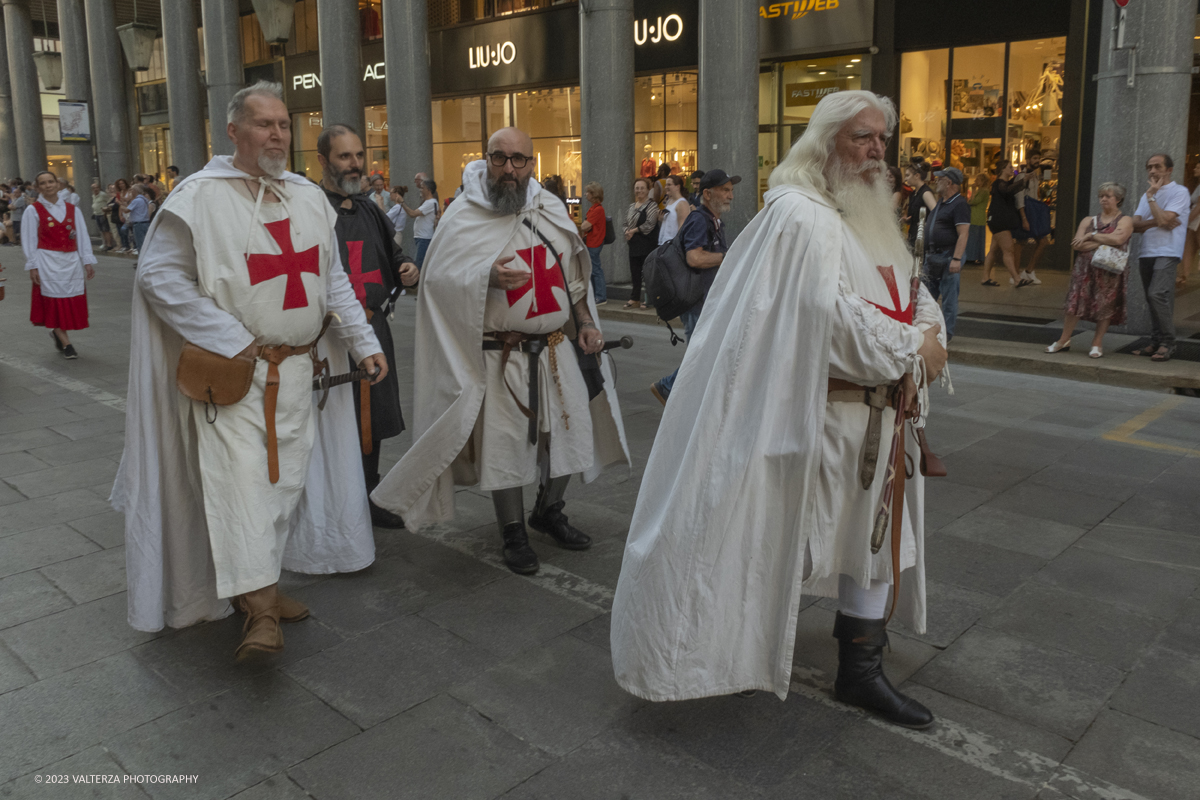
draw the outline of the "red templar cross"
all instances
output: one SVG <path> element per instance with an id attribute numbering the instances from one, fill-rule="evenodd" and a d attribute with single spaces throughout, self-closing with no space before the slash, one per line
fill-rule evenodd
<path id="1" fill-rule="evenodd" d="M 283 310 L 307 307 L 309 303 L 302 279 L 302 273 L 320 274 L 319 265 L 319 246 L 314 246 L 299 253 L 295 252 L 290 238 L 290 219 L 285 219 L 263 224 L 281 250 L 280 255 L 256 253 L 247 255 L 247 264 L 252 286 L 277 277 L 286 276 Z"/>
<path id="2" fill-rule="evenodd" d="M 899 309 L 901 301 L 893 267 L 889 265 L 877 267 L 887 286 L 892 303 L 893 308 L 887 308 L 881 305 L 868 301 L 886 315 L 893 319 L 906 324 L 912 324 L 914 310 L 911 304 L 904 310 Z"/>
<path id="3" fill-rule="evenodd" d="M 547 249 L 543 244 L 533 248 L 517 250 L 516 254 L 533 269 L 531 281 L 516 289 L 507 291 L 507 298 L 510 308 L 529 291 L 532 284 L 534 294 L 526 319 L 557 312 L 562 310 L 553 293 L 553 288 L 558 287 L 566 294 L 566 288 L 561 271 L 556 262 L 547 267 Z"/>
<path id="4" fill-rule="evenodd" d="M 363 274 L 362 267 L 362 259 L 363 241 L 346 241 L 349 271 L 348 278 L 354 288 L 355 294 L 360 304 L 366 307 L 366 283 L 384 284 L 379 269 Z"/>

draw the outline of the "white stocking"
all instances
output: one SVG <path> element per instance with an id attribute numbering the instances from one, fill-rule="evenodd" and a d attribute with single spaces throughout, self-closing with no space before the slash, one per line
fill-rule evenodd
<path id="1" fill-rule="evenodd" d="M 869 588 L 864 589 L 848 574 L 839 574 L 839 609 L 842 614 L 862 619 L 875 620 L 884 618 L 890 584 L 882 580 L 871 580 Z"/>

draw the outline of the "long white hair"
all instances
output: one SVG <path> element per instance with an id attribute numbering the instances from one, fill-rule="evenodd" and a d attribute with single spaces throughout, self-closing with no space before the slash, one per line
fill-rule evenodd
<path id="1" fill-rule="evenodd" d="M 829 194 L 829 187 L 825 172 L 829 160 L 834 151 L 836 136 L 843 125 L 865 109 L 873 108 L 883 113 L 889 133 L 896 128 L 897 112 L 891 99 L 863 90 L 847 90 L 828 95 L 817 104 L 806 130 L 793 145 L 786 156 L 769 176 L 769 186 L 794 185 L 809 187 L 823 194 Z"/>

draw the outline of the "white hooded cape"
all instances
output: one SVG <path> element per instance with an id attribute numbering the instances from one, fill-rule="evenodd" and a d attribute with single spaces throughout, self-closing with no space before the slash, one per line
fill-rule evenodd
<path id="1" fill-rule="evenodd" d="M 530 179 L 524 211 L 511 217 L 498 217 L 487 198 L 485 161 L 469 163 L 463 174 L 463 190 L 442 217 L 427 252 L 421 280 L 414 343 L 414 404 L 413 445 L 370 495 L 376 504 L 402 516 L 408 528 L 415 530 L 454 518 L 454 480 L 449 467 L 469 439 L 482 406 L 486 385 L 483 350 L 484 316 L 490 271 L 482 266 L 493 264 L 526 218 L 537 226 L 554 226 L 576 245 L 565 257 L 577 260 L 584 274 L 591 274 L 587 252 L 563 204 Z M 582 477 L 590 482 L 610 463 L 630 461 L 609 356 L 604 356 L 601 367 L 606 389 L 590 402 L 593 431 L 593 465 Z M 599 319 L 590 285 L 587 280 L 588 304 L 593 319 Z"/>
<path id="2" fill-rule="evenodd" d="M 644 473 L 612 609 L 611 642 L 616 680 L 629 692 L 652 701 L 683 700 L 753 689 L 773 691 L 782 699 L 788 691 L 808 538 L 814 526 L 828 383 L 833 312 L 837 297 L 845 226 L 826 199 L 797 187 L 778 187 L 766 193 L 766 204 L 728 251 L 683 362 Z M 912 603 L 912 580 L 901 583 L 900 614 Z"/>
<path id="3" fill-rule="evenodd" d="M 131 328 L 131 354 L 124 453 L 109 502 L 125 515 L 129 624 L 137 630 L 152 631 L 222 618 L 232 611 L 229 600 L 218 598 L 201 487 L 185 458 L 184 432 L 180 420 L 175 370 L 184 339 L 155 314 L 138 285 L 134 286 Z M 357 571 L 374 561 L 374 539 L 362 470 L 352 392 L 331 389 L 325 409 L 314 413 L 318 429 L 303 498 L 296 510 L 283 559 L 284 569 L 313 574 Z M 179 182 L 247 177 L 225 156 L 217 156 L 204 169 Z M 322 338 L 319 352 L 333 364 L 347 364 L 348 350 L 334 335 Z M 151 248 L 159 221 L 170 211 L 170 197 L 148 230 L 144 247 Z M 286 171 L 280 179 L 306 187 L 312 184 L 301 176 Z M 334 280 L 345 280 L 344 269 L 336 262 L 330 267 Z M 331 257 L 338 261 L 338 250 L 334 246 Z"/>

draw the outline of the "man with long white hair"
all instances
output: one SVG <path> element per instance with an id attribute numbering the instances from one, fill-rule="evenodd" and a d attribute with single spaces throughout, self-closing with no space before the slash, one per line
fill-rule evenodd
<path id="1" fill-rule="evenodd" d="M 279 84 L 260 82 L 236 93 L 229 104 L 227 133 L 237 146 L 234 156 L 219 156 L 175 186 L 145 236 L 134 294 L 125 451 L 111 500 L 126 516 L 130 625 L 151 632 L 224 616 L 233 606 L 247 614 L 237 657 L 283 649 L 280 622 L 295 622 L 309 615 L 305 605 L 278 592 L 281 568 L 316 574 L 359 570 L 373 561 L 374 547 L 350 389 L 335 389 L 318 417 L 312 387 L 319 345 L 329 364 L 341 366 L 350 358 L 381 382 L 388 364 L 340 263 L 334 211 L 320 187 L 285 169 L 290 143 L 290 119 Z"/>
<path id="2" fill-rule="evenodd" d="M 897 118 L 891 102 L 864 91 L 843 91 L 820 101 L 807 129 L 771 177 L 765 207 L 737 239 L 724 260 L 666 406 L 634 513 L 612 611 L 612 652 L 617 681 L 629 692 L 658 702 L 769 689 L 784 699 L 789 687 L 801 594 L 839 598 L 834 635 L 840 642 L 836 697 L 912 729 L 927 727 L 934 719 L 926 708 L 895 690 L 882 673 L 889 586 L 895 586 L 900 618 L 918 633 L 925 630 L 922 478 L 903 483 L 905 449 L 888 458 L 897 414 L 925 414 L 925 382 L 940 373 L 945 363 L 941 313 L 924 288 L 912 298 L 913 261 L 894 226 L 882 155 Z M 888 469 L 899 462 L 901 471 L 890 485 Z M 901 501 L 885 505 L 889 485 Z M 892 523 L 876 525 L 882 508 Z M 876 529 L 890 541 L 872 543 Z M 916 462 L 921 454 L 914 446 L 906 451 Z"/>

